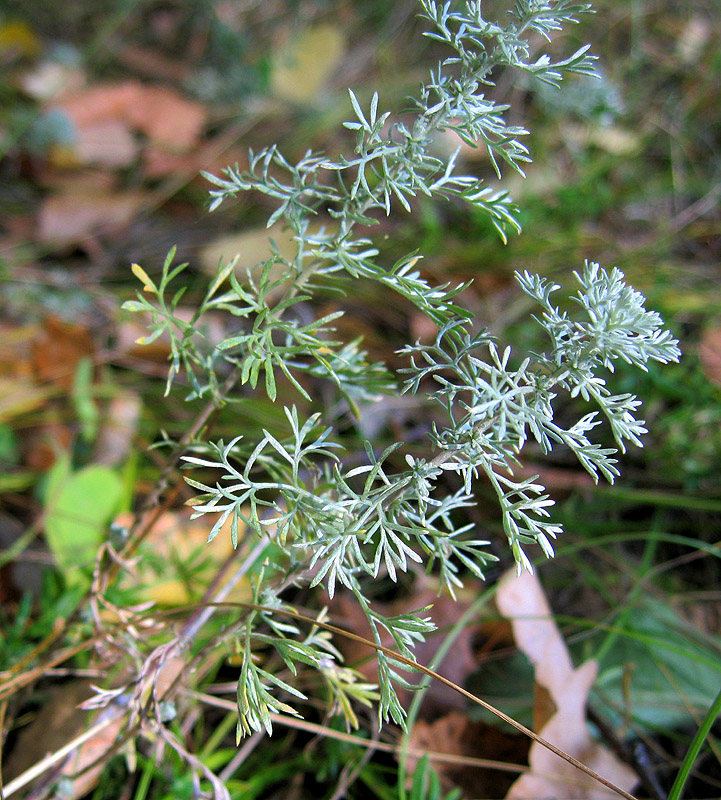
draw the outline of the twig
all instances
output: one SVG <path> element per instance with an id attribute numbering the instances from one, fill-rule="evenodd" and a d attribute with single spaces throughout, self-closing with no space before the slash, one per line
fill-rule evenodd
<path id="1" fill-rule="evenodd" d="M 630 765 L 638 776 L 644 789 L 653 800 L 665 800 L 665 794 L 656 776 L 637 756 L 636 751 L 628 747 L 618 738 L 603 716 L 589 705 L 587 709 L 588 718 L 599 730 L 606 742 L 621 760 Z"/>
<path id="2" fill-rule="evenodd" d="M 378 741 L 371 741 L 365 738 L 294 717 L 275 714 L 270 714 L 273 723 L 366 748 L 370 747 L 379 751 L 401 755 L 402 745 Z M 530 768 L 526 765 L 516 764 L 487 759 L 451 754 L 410 747 L 405 750 L 407 755 L 419 758 L 426 754 L 431 761 L 451 764 L 519 773 L 528 772 Z M 237 708 L 234 702 L 199 692 L 185 689 L 183 693 L 206 704 L 231 711 Z M 253 734 L 251 739 L 259 734 Z"/>

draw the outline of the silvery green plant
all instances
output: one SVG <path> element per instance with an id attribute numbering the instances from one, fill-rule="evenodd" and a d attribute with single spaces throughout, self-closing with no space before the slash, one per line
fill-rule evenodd
<path id="1" fill-rule="evenodd" d="M 249 156 L 249 169 L 227 168 L 221 177 L 211 175 L 211 209 L 240 192 L 259 191 L 276 203 L 267 225 L 281 221 L 292 230 L 297 251 L 290 260 L 275 250 L 242 281 L 233 262 L 221 265 L 193 319 L 183 321 L 175 311 L 183 290 L 171 294 L 170 285 L 182 270 L 167 259 L 158 284 L 134 264 L 146 291 L 124 308 L 152 314 L 150 339 L 168 333 L 172 348 L 167 392 L 182 371 L 190 387 L 190 398 L 209 396 L 222 403 L 221 378 L 232 369 L 242 384 L 275 400 L 280 373 L 307 402 L 311 383 L 330 381 L 351 412 L 389 393 L 427 393 L 442 410 L 430 436 L 432 451 L 426 459 L 405 454 L 405 467 L 398 470 L 400 441 L 381 451 L 367 441 L 363 464 L 345 465 L 337 431 L 322 424 L 320 412 L 303 419 L 295 406 L 284 408 L 290 434 L 243 432 L 228 442 L 196 442 L 184 461 L 207 479 L 186 478 L 199 493 L 194 502 L 194 515 L 219 514 L 208 536 L 212 540 L 229 521 L 234 547 L 249 531 L 279 545 L 254 584 L 254 607 L 233 634 L 244 663 L 238 685 L 239 736 L 271 727 L 271 713 L 297 714 L 291 700 L 305 698 L 293 680 L 301 667 L 317 671 L 336 710 L 355 726 L 354 701 L 379 703 L 379 720 L 405 721 L 395 687 L 411 685 L 401 672 L 408 668 L 379 651 L 377 687 L 362 682 L 357 672 L 341 666 L 341 657 L 321 624 L 305 635 L 280 612 L 289 607 L 279 594 L 290 586 L 323 586 L 331 598 L 339 585 L 355 595 L 379 645 L 390 640 L 401 655 L 412 659 L 414 646 L 434 628 L 424 609 L 390 618 L 381 614 L 367 597 L 367 581 L 384 575 L 394 581 L 414 565 L 437 569 L 442 588 L 454 594 L 465 572 L 483 578 L 485 567 L 496 558 L 457 511 L 473 504 L 474 483 L 483 479 L 496 491 L 508 544 L 519 570 L 532 568 L 529 553 L 536 545 L 549 558 L 561 527 L 550 518 L 551 500 L 539 480 L 516 477 L 527 439 L 534 439 L 545 453 L 559 444 L 573 452 L 594 480 L 618 476 L 616 454 L 630 443 L 640 446 L 645 423 L 636 417 L 640 401 L 632 394 L 612 394 L 605 377 L 619 359 L 645 370 L 650 361 L 677 361 L 681 352 L 657 313 L 645 309 L 643 296 L 625 284 L 623 273 L 588 262 L 578 273 L 574 315 L 553 303 L 560 286 L 527 272 L 516 275 L 520 288 L 541 307 L 537 321 L 549 336 L 548 351 L 516 358 L 487 332 L 474 330 L 472 315 L 457 301 L 465 286 L 431 285 L 415 267 L 420 255 L 413 252 L 389 267 L 370 238 L 355 232 L 398 206 L 411 213 L 419 195 L 462 201 L 485 213 L 502 236 L 519 229 L 515 206 L 505 192 L 459 169 L 458 151 L 444 159 L 433 153 L 432 137 L 450 129 L 465 143 L 485 148 L 499 179 L 504 165 L 520 173 L 531 157 L 522 140 L 528 131 L 505 123 L 507 108 L 486 95 L 499 68 L 511 69 L 555 87 L 566 73 L 594 74 L 594 58 L 585 46 L 561 62 L 532 54 L 530 40 L 548 39 L 590 8 L 585 2 L 518 0 L 502 22 L 484 19 L 480 0 L 467 0 L 459 10 L 449 2 L 419 0 L 428 35 L 450 49 L 413 102 L 413 122 L 399 121 L 391 111 L 381 111 L 377 92 L 366 105 L 350 90 L 353 119 L 344 126 L 355 134 L 353 154 L 332 159 L 310 151 L 294 165 L 273 145 Z M 346 287 L 354 280 L 373 281 L 405 298 L 434 322 L 438 332 L 432 344 L 415 343 L 402 348 L 408 364 L 399 377 L 370 360 L 358 342 L 337 339 L 333 326 L 341 311 L 303 322 L 297 308 L 325 286 Z M 560 394 L 579 396 L 597 407 L 567 428 L 555 420 L 554 403 Z M 214 347 L 203 336 L 204 315 L 224 311 L 234 323 L 231 335 Z M 589 436 L 606 418 L 617 447 L 602 447 Z M 334 223 L 311 229 L 311 221 L 322 212 Z"/>

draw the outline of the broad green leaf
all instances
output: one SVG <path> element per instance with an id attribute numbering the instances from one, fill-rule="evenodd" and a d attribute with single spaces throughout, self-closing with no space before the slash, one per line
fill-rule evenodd
<path id="1" fill-rule="evenodd" d="M 56 463 L 50 473 L 46 497 L 45 536 L 51 550 L 69 586 L 88 583 L 98 548 L 105 538 L 105 531 L 117 509 L 123 488 L 121 478 L 111 469 L 104 466 L 92 465 L 75 472 L 71 471 L 68 456 L 62 456 Z"/>

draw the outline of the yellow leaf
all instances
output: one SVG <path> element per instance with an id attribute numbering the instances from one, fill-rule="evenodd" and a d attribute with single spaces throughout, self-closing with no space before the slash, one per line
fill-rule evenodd
<path id="1" fill-rule="evenodd" d="M 39 54 L 42 48 L 41 41 L 30 27 L 25 23 L 19 20 L 12 20 L 0 25 L 0 52 L 3 56 L 35 58 Z"/>
<path id="2" fill-rule="evenodd" d="M 279 54 L 272 74 L 271 85 L 274 94 L 282 99 L 299 104 L 314 100 L 325 87 L 328 81 L 340 64 L 345 48 L 345 36 L 339 28 L 331 25 L 320 25 L 304 31 L 283 51 Z"/>
<path id="3" fill-rule="evenodd" d="M 131 268 L 133 274 L 144 284 L 144 291 L 150 292 L 155 291 L 156 288 L 154 284 L 142 267 L 136 263 L 132 263 Z"/>

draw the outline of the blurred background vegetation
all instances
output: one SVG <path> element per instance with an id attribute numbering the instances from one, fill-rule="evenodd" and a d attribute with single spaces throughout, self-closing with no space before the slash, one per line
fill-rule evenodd
<path id="1" fill-rule="evenodd" d="M 206 215 L 208 185 L 198 173 L 247 162 L 247 149 L 276 142 L 291 161 L 310 148 L 336 152 L 350 145 L 340 123 L 350 115 L 346 86 L 367 100 L 374 89 L 400 113 L 438 55 L 434 44 L 422 38 L 414 0 L 67 0 L 61 9 L 43 0 L 6 1 L 0 10 L 0 641 L 0 716 L 5 782 L 83 730 L 85 716 L 75 710 L 93 682 L 111 686 L 120 669 L 112 648 L 54 663 L 52 655 L 97 635 L 98 614 L 86 600 L 93 558 L 110 535 L 122 538 L 132 514 L 153 489 L 166 451 L 150 444 L 182 437 L 199 410 L 177 395 L 163 396 L 167 345 L 137 346 L 142 330 L 118 309 L 135 291 L 131 261 L 156 275 L 171 245 L 189 266 L 188 306 L 220 259 L 240 253 L 241 269 L 266 257 L 268 205 L 251 195 Z M 543 346 L 512 276 L 520 268 L 565 279 L 587 259 L 621 268 L 682 341 L 683 360 L 638 377 L 620 368 L 613 381 L 645 398 L 646 448 L 625 455 L 620 485 L 595 488 L 562 451 L 536 464 L 568 532 L 540 575 L 574 658 L 598 658 L 600 673 L 589 704 L 591 723 L 643 776 L 641 796 L 665 797 L 694 732 L 721 684 L 721 270 L 721 16 L 714 0 L 678 4 L 665 0 L 597 1 L 595 11 L 552 46 L 564 53 L 592 41 L 603 79 L 570 79 L 559 91 L 499 74 L 494 96 L 511 104 L 510 120 L 527 127 L 533 160 L 525 180 L 509 174 L 503 181 L 522 210 L 523 233 L 502 245 L 486 220 L 459 206 L 427 203 L 413 216 L 397 213 L 381 221 L 382 257 L 389 263 L 416 248 L 430 280 L 474 283 L 461 297 L 480 324 L 521 351 Z M 232 797 L 398 797 L 396 757 L 308 729 L 286 729 L 235 749 L 234 712 L 184 698 L 170 726 L 196 760 L 224 777 Z M 120 608 L 152 601 L 170 612 L 198 601 L 230 551 L 203 546 L 207 530 L 186 518 L 181 488 L 126 577 L 112 584 L 108 598 Z M 445 608 L 442 635 L 473 605 L 460 647 L 444 666 L 456 680 L 530 725 L 535 709 L 532 668 L 505 633 L 491 602 L 494 574 L 488 587 L 470 581 L 458 607 Z M 133 737 L 100 750 L 100 769 L 73 787 L 55 770 L 29 796 L 136 798 L 195 797 L 187 762 L 160 741 Z M 463 763 L 437 765 L 443 793 L 458 787 L 466 797 L 504 797 L 511 779 L 475 766 L 473 758 L 524 760 L 526 748 L 459 704 L 462 735 L 442 727 L 447 699 L 429 693 L 417 716 L 438 750 L 445 744 Z M 393 350 L 428 333 L 411 309 L 362 287 L 345 301 L 340 332 L 398 368 Z M 431 413 L 421 402 L 385 399 L 361 418 L 360 433 L 380 444 L 394 436 L 422 444 Z M 215 416 L 213 436 L 223 439 L 282 420 L 282 403 L 248 396 Z M 214 619 L 195 649 L 204 686 L 222 687 L 238 675 L 231 653 L 209 647 L 223 624 Z M 719 797 L 721 757 L 715 729 L 695 767 L 687 797 Z M 419 575 L 402 587 L 379 586 L 379 597 L 401 609 L 433 602 L 432 580 Z M 470 518 L 490 538 L 502 539 L 501 526 L 482 488 Z M 491 166 L 480 151 L 462 149 L 468 169 L 491 177 Z M 309 705 L 307 719 L 338 733 L 338 725 Z M 347 446 L 362 454 L 361 436 L 349 430 Z M 487 17 L 503 13 L 504 2 L 488 2 Z M 145 635 L 148 648 L 163 638 L 155 627 Z M 400 734 L 390 729 L 380 743 L 396 743 Z M 439 137 L 436 146 L 446 153 L 456 145 Z M 373 719 L 363 718 L 364 735 L 373 736 Z M 343 618 L 342 598 L 329 612 Z M 329 294 L 327 312 L 340 303 Z"/>

